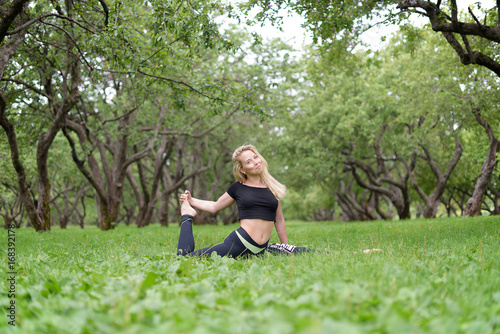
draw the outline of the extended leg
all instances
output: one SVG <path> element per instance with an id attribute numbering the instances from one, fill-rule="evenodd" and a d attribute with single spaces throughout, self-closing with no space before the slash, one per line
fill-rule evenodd
<path id="1" fill-rule="evenodd" d="M 266 248 L 267 244 L 261 245 L 256 244 L 250 237 L 244 229 L 240 227 L 238 230 L 232 232 L 224 239 L 223 243 L 216 244 L 216 245 L 200 249 L 189 253 L 186 252 L 179 255 L 187 256 L 208 257 L 213 253 L 215 253 L 221 256 L 228 256 L 233 258 L 237 258 L 241 256 L 261 254 Z M 245 240 L 246 246 L 242 241 L 243 238 Z"/>

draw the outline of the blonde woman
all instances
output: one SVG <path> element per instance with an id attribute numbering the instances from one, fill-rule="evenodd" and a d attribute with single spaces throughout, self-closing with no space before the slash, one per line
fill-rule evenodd
<path id="1" fill-rule="evenodd" d="M 178 255 L 189 256 L 208 256 L 214 252 L 221 256 L 230 256 L 234 258 L 245 255 L 253 255 L 260 254 L 268 248 L 268 243 L 274 226 L 282 245 L 288 243 L 285 221 L 281 207 L 281 202 L 286 192 L 286 187 L 269 174 L 267 162 L 253 145 L 245 145 L 236 149 L 232 155 L 233 165 L 233 173 L 237 181 L 233 183 L 217 201 L 208 201 L 195 198 L 187 190 L 180 197 L 181 205 L 181 230 L 178 245 Z M 239 217 L 241 226 L 224 239 L 225 242 L 209 247 L 194 251 L 195 245 L 192 228 L 193 219 L 196 214 L 195 209 L 215 213 L 235 203 L 238 205 Z"/>

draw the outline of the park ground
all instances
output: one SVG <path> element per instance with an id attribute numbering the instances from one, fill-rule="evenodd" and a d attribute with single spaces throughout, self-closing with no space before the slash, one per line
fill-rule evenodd
<path id="1" fill-rule="evenodd" d="M 131 226 L 120 226 L 104 233 L 95 227 L 59 229 L 46 233 L 35 233 L 33 229 L 15 230 L 15 296 L 9 296 L 9 281 L 2 279 L 0 303 L 7 316 L 10 303 L 15 302 L 16 326 L 11 326 L 6 315 L 0 322 L 0 333 L 331 333 L 500 333 L 500 219 L 496 217 L 442 218 L 426 220 L 346 223 L 288 221 L 287 226 L 290 243 L 325 251 L 294 256 L 263 256 L 236 260 L 215 256 L 205 259 L 176 257 L 175 252 L 179 228 L 154 225 L 139 229 Z M 195 226 L 196 246 L 206 246 L 219 242 L 237 226 Z M 3 263 L 4 278 L 10 270 L 8 256 L 4 250 Z M 379 247 L 383 252 L 363 254 L 362 249 Z M 274 234 L 270 242 L 279 242 Z M 7 230 L 3 235 L 7 243 Z"/>

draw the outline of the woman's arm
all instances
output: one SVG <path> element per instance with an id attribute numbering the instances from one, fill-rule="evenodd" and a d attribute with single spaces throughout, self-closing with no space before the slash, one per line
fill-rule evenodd
<path id="1" fill-rule="evenodd" d="M 186 190 L 185 193 L 180 196 L 181 204 L 184 200 L 188 200 L 189 204 L 193 207 L 198 209 L 204 211 L 214 214 L 233 204 L 236 201 L 226 192 L 216 201 L 210 201 L 197 199 L 192 197 L 189 191 Z"/>
<path id="2" fill-rule="evenodd" d="M 287 232 L 286 231 L 285 221 L 281 206 L 281 201 L 279 201 L 278 206 L 276 213 L 276 218 L 275 227 L 279 238 L 281 243 L 284 244 L 288 244 Z"/>

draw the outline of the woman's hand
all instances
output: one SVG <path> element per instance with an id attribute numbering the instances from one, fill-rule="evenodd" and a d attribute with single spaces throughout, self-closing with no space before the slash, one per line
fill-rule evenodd
<path id="1" fill-rule="evenodd" d="M 187 190 L 185 190 L 185 193 L 180 195 L 180 201 L 181 205 L 185 200 L 187 200 L 189 204 L 190 202 L 192 197 L 191 196 L 190 192 Z"/>

